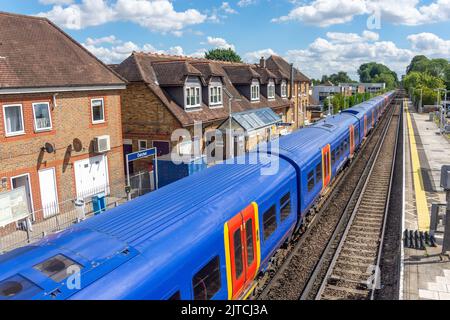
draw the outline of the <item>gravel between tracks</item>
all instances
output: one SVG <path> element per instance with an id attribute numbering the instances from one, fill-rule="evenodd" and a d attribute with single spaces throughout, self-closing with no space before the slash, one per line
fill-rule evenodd
<path id="1" fill-rule="evenodd" d="M 312 273 L 317 262 L 320 258 L 331 237 L 340 218 L 350 199 L 355 187 L 358 183 L 369 159 L 381 135 L 382 131 L 386 124 L 388 117 L 384 116 L 381 123 L 373 132 L 361 151 L 354 160 L 351 166 L 351 173 L 335 187 L 338 191 L 332 195 L 326 206 L 317 215 L 319 220 L 312 227 L 302 240 L 303 244 L 293 256 L 289 264 L 277 280 L 270 283 L 266 294 L 260 298 L 271 300 L 297 300 L 300 296 Z"/>

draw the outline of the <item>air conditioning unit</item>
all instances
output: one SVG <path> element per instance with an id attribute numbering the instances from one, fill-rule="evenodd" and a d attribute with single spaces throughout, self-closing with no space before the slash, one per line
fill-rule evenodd
<path id="1" fill-rule="evenodd" d="M 103 135 L 105 136 L 100 136 L 95 138 L 94 141 L 94 151 L 97 153 L 104 153 L 111 150 L 110 136 L 108 135 Z"/>

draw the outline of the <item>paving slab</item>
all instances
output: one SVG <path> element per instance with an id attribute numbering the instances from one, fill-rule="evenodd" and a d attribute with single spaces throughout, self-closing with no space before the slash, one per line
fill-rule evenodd
<path id="1" fill-rule="evenodd" d="M 409 104 L 405 103 L 404 117 L 405 121 L 405 171 L 404 228 L 410 230 L 429 231 L 429 222 L 432 203 L 445 203 L 445 193 L 440 186 L 440 174 L 442 165 L 450 164 L 450 141 L 445 137 L 439 134 L 437 124 L 429 119 L 429 114 L 418 114 Z M 424 251 L 407 248 L 403 248 L 404 253 L 402 263 L 403 273 L 401 299 L 410 300 L 450 300 L 450 260 L 446 256 L 441 256 L 443 236 L 443 229 L 440 225 L 436 234 L 437 248 L 426 247 Z"/>

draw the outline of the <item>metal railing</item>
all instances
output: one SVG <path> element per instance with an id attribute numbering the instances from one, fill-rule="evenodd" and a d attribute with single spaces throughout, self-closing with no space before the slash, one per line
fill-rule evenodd
<path id="1" fill-rule="evenodd" d="M 94 186 L 90 189 L 86 189 L 76 198 L 54 203 L 46 203 L 43 208 L 30 213 L 28 217 L 19 221 L 0 228 L 0 255 L 12 250 L 35 242 L 50 234 L 64 230 L 71 226 L 91 217 L 98 213 L 94 207 L 93 197 L 103 193 L 105 200 L 105 209 L 107 210 L 118 206 L 128 201 L 124 188 L 124 184 L 114 186 L 108 185 L 98 186 Z M 132 187 L 130 199 L 138 197 L 150 192 L 154 189 L 150 181 L 151 173 L 140 173 L 131 177 Z"/>

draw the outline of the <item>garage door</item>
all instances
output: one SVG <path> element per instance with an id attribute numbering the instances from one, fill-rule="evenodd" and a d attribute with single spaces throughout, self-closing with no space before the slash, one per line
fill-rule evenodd
<path id="1" fill-rule="evenodd" d="M 77 197 L 81 198 L 85 198 L 91 196 L 104 192 L 107 194 L 109 193 L 109 182 L 108 173 L 107 156 L 98 156 L 87 159 L 78 161 L 75 162 L 75 175 L 76 183 Z"/>

